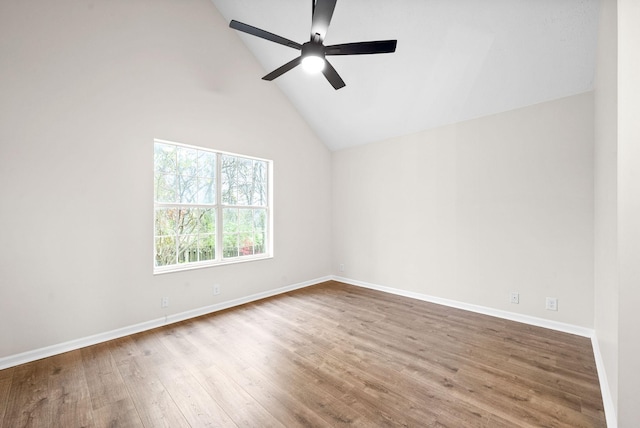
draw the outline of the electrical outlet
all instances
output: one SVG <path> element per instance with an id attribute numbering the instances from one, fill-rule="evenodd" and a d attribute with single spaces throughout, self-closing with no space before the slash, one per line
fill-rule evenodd
<path id="1" fill-rule="evenodd" d="M 510 302 L 513 304 L 519 304 L 519 293 L 517 292 L 511 292 L 510 295 Z"/>
<path id="2" fill-rule="evenodd" d="M 169 298 L 167 297 L 162 297 L 161 300 L 161 308 L 167 308 L 169 305 Z"/>
<path id="3" fill-rule="evenodd" d="M 339 266 L 339 270 L 340 272 L 344 272 L 344 264 L 340 264 Z"/>
<path id="4" fill-rule="evenodd" d="M 215 295 L 219 295 L 220 293 L 220 285 L 218 284 L 214 284 L 213 287 L 213 294 Z"/>
<path id="5" fill-rule="evenodd" d="M 546 303 L 545 307 L 547 310 L 556 311 L 558 310 L 558 299 L 553 297 L 547 297 L 546 299 Z"/>

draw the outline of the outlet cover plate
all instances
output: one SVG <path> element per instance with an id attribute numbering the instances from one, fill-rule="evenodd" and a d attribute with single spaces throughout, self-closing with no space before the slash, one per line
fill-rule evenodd
<path id="1" fill-rule="evenodd" d="M 517 292 L 511 292 L 510 295 L 510 302 L 513 304 L 519 304 L 519 293 Z"/>

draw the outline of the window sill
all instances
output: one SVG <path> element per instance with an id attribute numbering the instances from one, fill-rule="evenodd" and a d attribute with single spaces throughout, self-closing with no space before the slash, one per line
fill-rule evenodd
<path id="1" fill-rule="evenodd" d="M 265 256 L 243 257 L 243 258 L 228 260 L 212 263 L 202 262 L 204 263 L 194 263 L 186 265 L 175 266 L 158 268 L 154 268 L 153 275 L 159 275 L 180 272 L 193 270 L 207 268 L 212 268 L 257 261 L 273 259 L 274 255 L 267 255 Z"/>

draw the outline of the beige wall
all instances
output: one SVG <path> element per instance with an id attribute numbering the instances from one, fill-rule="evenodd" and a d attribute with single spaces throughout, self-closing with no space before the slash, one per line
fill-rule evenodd
<path id="1" fill-rule="evenodd" d="M 640 265 L 640 72 L 640 2 L 633 0 L 618 0 L 618 7 L 618 242 L 620 274 L 619 299 L 619 340 L 618 421 L 621 428 L 637 427 L 640 420 Z"/>
<path id="2" fill-rule="evenodd" d="M 635 427 L 640 419 L 639 397 L 640 393 L 640 342 L 638 309 L 640 302 L 640 169 L 640 123 L 638 119 L 640 112 L 640 56 L 637 47 L 640 43 L 640 30 L 637 23 L 640 19 L 640 3 L 629 0 L 604 0 L 601 4 L 598 62 L 595 97 L 595 325 L 614 413 L 620 428 Z"/>
<path id="3" fill-rule="evenodd" d="M 329 275 L 330 233 L 330 154 L 275 86 L 260 79 L 264 72 L 208 0 L 130 0 L 97 1 L 65 0 L 0 2 L 0 202 L 0 358 L 177 313 Z M 157 276 L 152 275 L 153 243 L 153 138 L 159 138 L 275 160 L 275 259 Z M 160 297 L 169 296 L 169 310 L 160 310 Z M 213 297 L 212 284 L 221 284 L 223 294 Z"/>
<path id="4" fill-rule="evenodd" d="M 571 97 L 373 144 L 333 153 L 333 273 L 355 280 L 586 327 L 593 327 L 593 93 L 585 93 Z M 546 295 L 559 298 L 559 309 L 556 313 L 544 309 Z M 520 305 L 509 303 L 509 291 L 520 292 Z M 344 272 L 337 271 L 340 264 L 344 264 Z"/>
<path id="5" fill-rule="evenodd" d="M 619 290 L 617 224 L 617 71 L 617 13 L 615 0 L 603 0 L 600 5 L 598 55 L 595 89 L 595 112 L 594 209 L 595 257 L 594 262 L 595 308 L 594 324 L 613 406 L 617 407 L 618 395 L 618 318 Z"/>

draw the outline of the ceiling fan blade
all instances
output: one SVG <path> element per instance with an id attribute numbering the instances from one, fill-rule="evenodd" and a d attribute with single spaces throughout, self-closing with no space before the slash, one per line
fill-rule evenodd
<path id="1" fill-rule="evenodd" d="M 314 35 L 319 34 L 319 41 L 322 42 L 326 35 L 336 4 L 336 0 L 316 0 L 312 18 L 311 35 L 311 40 L 314 40 Z"/>
<path id="2" fill-rule="evenodd" d="M 327 46 L 325 49 L 325 55 L 352 55 L 367 54 L 390 53 L 395 52 L 397 43 L 397 40 L 385 40 L 381 41 L 374 41 L 350 43 Z"/>
<path id="3" fill-rule="evenodd" d="M 262 78 L 264 80 L 271 81 L 290 70 L 299 65 L 302 61 L 302 57 L 298 57 L 276 69 Z"/>
<path id="4" fill-rule="evenodd" d="M 232 20 L 229 25 L 232 28 L 239 31 L 264 39 L 290 47 L 299 50 L 303 47 L 298 43 L 285 38 L 266 31 L 238 21 Z"/>
<path id="5" fill-rule="evenodd" d="M 347 85 L 345 83 L 342 79 L 338 74 L 334 67 L 325 59 L 325 66 L 322 72 L 323 74 L 333 87 L 337 90 Z"/>

